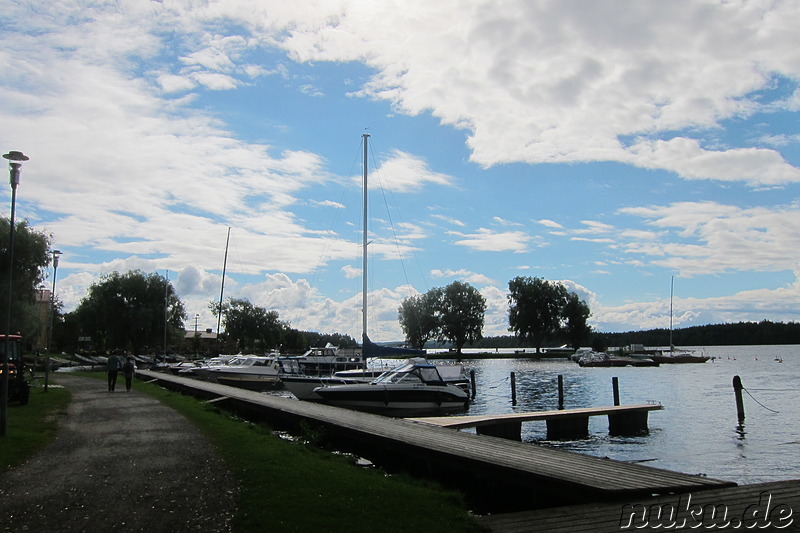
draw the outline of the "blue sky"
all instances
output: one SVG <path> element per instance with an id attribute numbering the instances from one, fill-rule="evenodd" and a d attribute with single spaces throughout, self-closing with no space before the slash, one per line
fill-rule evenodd
<path id="1" fill-rule="evenodd" d="M 800 7 L 791 2 L 686 0 L 659 3 L 634 1 L 337 1 L 323 2 L 162 0 L 60 1 L 51 5 L 0 0 L 0 120 L 3 151 L 20 150 L 29 155 L 18 191 L 17 215 L 50 234 L 61 252 L 56 295 L 71 311 L 105 273 L 133 269 L 169 275 L 190 315 L 187 326 L 216 327 L 207 306 L 219 297 L 226 233 L 232 228 L 225 293 L 276 311 L 295 328 L 360 335 L 362 133 L 369 133 L 370 202 L 369 335 L 377 341 L 401 338 L 396 309 L 404 297 L 459 280 L 471 283 L 488 299 L 485 335 L 507 335 L 507 281 L 521 275 L 563 282 L 589 303 L 595 329 L 611 332 L 669 326 L 670 279 L 675 278 L 674 321 L 677 327 L 745 320 L 797 321 L 800 307 L 800 201 L 800 89 Z"/>

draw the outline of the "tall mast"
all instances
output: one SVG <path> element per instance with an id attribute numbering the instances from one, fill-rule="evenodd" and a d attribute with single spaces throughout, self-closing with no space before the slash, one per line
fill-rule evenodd
<path id="1" fill-rule="evenodd" d="M 366 343 L 367 333 L 367 260 L 368 230 L 367 226 L 368 222 L 368 189 L 367 180 L 368 170 L 367 166 L 368 160 L 368 142 L 369 134 L 362 134 L 363 142 L 363 222 L 362 261 L 362 350 Z"/>
<path id="2" fill-rule="evenodd" d="M 223 296 L 227 262 L 228 250 L 231 227 L 228 227 L 224 257 L 224 261 L 223 266 L 221 288 L 220 295 L 218 307 L 218 313 L 217 334 L 216 338 L 217 352 L 219 352 L 219 344 L 220 328 L 222 312 Z"/>
<path id="3" fill-rule="evenodd" d="M 673 298 L 674 280 L 674 276 L 671 277 L 670 301 L 670 318 L 669 335 L 670 351 L 674 350 L 672 335 L 673 325 Z"/>

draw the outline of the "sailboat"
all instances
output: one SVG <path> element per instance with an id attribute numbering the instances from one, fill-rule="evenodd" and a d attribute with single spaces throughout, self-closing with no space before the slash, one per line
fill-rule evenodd
<path id="1" fill-rule="evenodd" d="M 674 282 L 674 275 L 671 279 L 670 302 L 669 346 L 669 351 L 659 351 L 651 355 L 651 359 L 657 363 L 702 363 L 707 361 L 709 357 L 703 354 L 696 354 L 695 352 L 686 350 L 676 350 L 673 341 L 673 304 Z"/>
<path id="2" fill-rule="evenodd" d="M 435 414 L 463 410 L 468 406 L 469 400 L 468 380 L 462 379 L 464 369 L 452 378 L 452 369 L 430 363 L 423 356 L 425 350 L 413 350 L 380 346 L 372 342 L 367 336 L 367 300 L 368 192 L 368 144 L 369 134 L 363 134 L 363 203 L 362 282 L 362 363 L 365 370 L 367 357 L 406 356 L 413 357 L 398 367 L 383 374 L 373 381 L 356 383 L 325 385 L 315 388 L 313 392 L 331 405 L 390 415 Z"/>

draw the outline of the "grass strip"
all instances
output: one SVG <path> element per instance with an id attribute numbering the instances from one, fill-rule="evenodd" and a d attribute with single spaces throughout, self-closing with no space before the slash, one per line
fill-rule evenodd
<path id="1" fill-rule="evenodd" d="M 62 387 L 49 386 L 46 393 L 42 387 L 31 387 L 29 405 L 20 405 L 11 401 L 7 406 L 7 422 L 6 435 L 0 438 L 0 471 L 6 471 L 22 463 L 55 439 L 58 431 L 59 418 L 65 415 L 70 398 L 69 392 Z"/>
<path id="2" fill-rule="evenodd" d="M 186 416 L 210 441 L 236 478 L 240 488 L 233 528 L 234 533 L 293 531 L 345 532 L 362 531 L 401 532 L 420 531 L 476 532 L 484 530 L 470 516 L 459 493 L 444 488 L 439 484 L 405 475 L 386 475 L 381 469 L 357 467 L 352 457 L 328 452 L 300 442 L 286 440 L 276 435 L 266 425 L 249 423 L 211 404 L 203 403 L 193 397 L 164 389 L 156 385 L 137 381 L 134 388 L 151 395 Z"/>

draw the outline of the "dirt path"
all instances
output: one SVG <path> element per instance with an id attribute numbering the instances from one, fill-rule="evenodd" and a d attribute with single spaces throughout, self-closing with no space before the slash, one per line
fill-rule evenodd
<path id="1" fill-rule="evenodd" d="M 190 532 L 202 531 L 206 533 L 229 531 L 234 508 L 235 482 L 204 437 L 182 415 L 135 389 L 126 393 L 123 378 L 117 383 L 116 392 L 108 392 L 105 381 L 59 374 L 58 381 L 71 391 L 72 400 L 55 441 L 42 452 L 26 463 L 0 476 L 0 531 L 63 532 Z"/>

